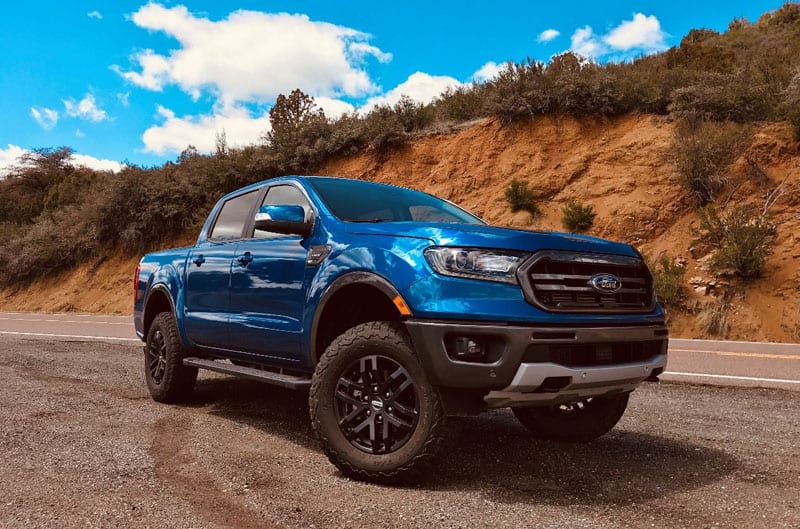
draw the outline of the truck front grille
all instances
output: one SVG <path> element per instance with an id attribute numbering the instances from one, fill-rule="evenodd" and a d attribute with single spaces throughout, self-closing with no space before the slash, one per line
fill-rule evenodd
<path id="1" fill-rule="evenodd" d="M 600 254 L 559 251 L 543 251 L 535 254 L 519 268 L 518 277 L 526 298 L 529 302 L 547 311 L 573 313 L 643 313 L 653 311 L 655 304 L 652 278 L 643 261 L 639 258 L 606 254 Z M 598 290 L 592 283 L 594 277 L 612 275 L 622 283 L 616 291 L 611 293 Z"/>
<path id="2" fill-rule="evenodd" d="M 666 340 L 652 340 L 639 342 L 617 342 L 593 344 L 564 344 L 550 343 L 529 345 L 523 357 L 523 363 L 553 363 L 567 367 L 586 367 L 644 362 L 659 354 L 666 353 Z"/>

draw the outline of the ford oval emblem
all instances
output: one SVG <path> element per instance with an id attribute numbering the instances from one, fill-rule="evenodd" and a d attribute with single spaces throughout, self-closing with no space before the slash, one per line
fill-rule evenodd
<path id="1" fill-rule="evenodd" d="M 613 294 L 619 292 L 622 287 L 622 282 L 616 275 L 605 273 L 599 273 L 592 276 L 589 283 L 596 291 L 605 294 Z"/>

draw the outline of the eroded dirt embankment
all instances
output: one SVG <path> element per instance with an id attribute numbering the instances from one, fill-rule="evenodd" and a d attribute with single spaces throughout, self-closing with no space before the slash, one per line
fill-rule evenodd
<path id="1" fill-rule="evenodd" d="M 609 120 L 579 120 L 549 116 L 521 126 L 503 127 L 490 119 L 449 134 L 425 136 L 383 157 L 368 153 L 328 163 L 319 173 L 367 179 L 416 188 L 450 199 L 495 224 L 531 229 L 561 230 L 561 207 L 571 198 L 594 206 L 597 216 L 591 234 L 631 243 L 652 257 L 664 253 L 687 260 L 686 288 L 690 295 L 684 311 L 673 310 L 669 321 L 675 336 L 703 337 L 695 318 L 701 307 L 726 293 L 731 296 L 728 313 L 730 339 L 800 341 L 800 191 L 785 193 L 771 209 L 778 227 L 775 249 L 763 278 L 745 285 L 725 278 L 720 281 L 708 271 L 708 255 L 693 245 L 698 219 L 680 184 L 671 156 L 673 125 L 663 117 L 638 115 Z M 73 271 L 39 282 L 24 291 L 0 293 L 0 310 L 130 312 L 131 280 L 137 258 L 113 257 L 103 262 L 83 265 Z M 785 123 L 756 126 L 749 146 L 731 168 L 730 182 L 720 196 L 730 204 L 749 202 L 763 204 L 767 194 L 783 182 L 785 188 L 800 187 L 800 159 L 798 147 Z M 511 179 L 525 180 L 540 196 L 541 215 L 533 219 L 525 212 L 511 213 L 503 194 Z"/>

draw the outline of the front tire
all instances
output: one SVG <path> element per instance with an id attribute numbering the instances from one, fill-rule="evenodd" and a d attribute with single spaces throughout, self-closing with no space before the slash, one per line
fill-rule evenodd
<path id="1" fill-rule="evenodd" d="M 590 398 L 578 402 L 545 407 L 534 407 L 512 408 L 514 415 L 531 433 L 534 437 L 558 442 L 585 443 L 596 439 L 610 431 L 617 423 L 623 415 L 628 403 L 629 393 L 617 395 Z"/>
<path id="2" fill-rule="evenodd" d="M 430 383 L 415 355 L 406 331 L 400 324 L 391 322 L 370 322 L 353 327 L 333 341 L 321 358 L 313 375 L 309 398 L 312 426 L 327 457 L 342 473 L 351 478 L 376 482 L 392 482 L 405 481 L 425 472 L 430 466 L 443 441 L 445 416 L 439 393 Z"/>
<path id="3" fill-rule="evenodd" d="M 197 369 L 183 365 L 183 359 L 186 355 L 180 338 L 178 329 L 172 314 L 168 312 L 162 312 L 155 317 L 150 327 L 144 349 L 145 363 L 145 376 L 148 389 L 152 398 L 156 401 L 166 403 L 173 403 L 182 401 L 188 398 L 194 387 L 198 373 Z"/>

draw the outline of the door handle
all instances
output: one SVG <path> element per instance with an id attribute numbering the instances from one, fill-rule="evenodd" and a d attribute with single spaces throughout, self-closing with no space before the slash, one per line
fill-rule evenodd
<path id="1" fill-rule="evenodd" d="M 242 256 L 238 257 L 237 260 L 241 266 L 245 267 L 249 265 L 253 260 L 253 255 L 249 252 L 245 252 Z"/>
<path id="2" fill-rule="evenodd" d="M 201 254 L 202 255 L 198 255 L 193 261 L 198 267 L 202 265 L 206 261 L 203 255 Z"/>

